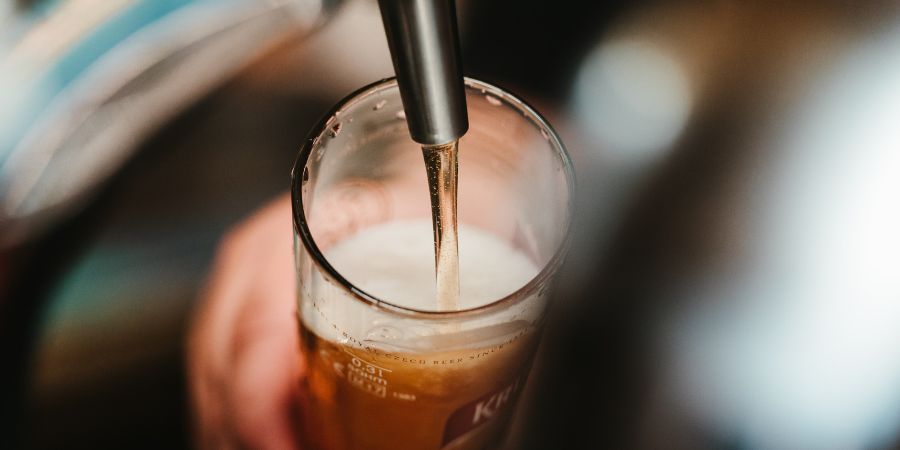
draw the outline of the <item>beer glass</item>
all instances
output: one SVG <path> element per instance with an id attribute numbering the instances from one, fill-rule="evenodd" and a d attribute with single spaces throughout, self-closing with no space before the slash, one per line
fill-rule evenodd
<path id="1" fill-rule="evenodd" d="M 421 148 L 410 139 L 396 81 L 390 78 L 363 88 L 340 102 L 314 129 L 303 146 L 291 172 L 298 310 L 303 360 L 300 431 L 306 450 L 481 449 L 500 446 L 537 346 L 550 289 L 567 245 L 574 183 L 572 165 L 558 136 L 544 119 L 523 101 L 496 87 L 471 79 L 465 79 L 470 129 L 459 143 L 458 219 L 460 226 L 461 293 L 457 309 L 440 310 L 414 276 L 418 269 L 432 272 L 424 284 L 433 283 L 434 258 L 386 278 L 391 296 L 380 295 L 350 275 L 350 270 L 379 272 L 403 256 L 395 249 L 409 240 L 432 240 L 429 196 Z M 396 231 L 357 245 L 355 238 L 373 230 L 392 230 Z M 478 267 L 466 272 L 464 259 Z M 534 272 L 520 268 L 527 263 Z"/>

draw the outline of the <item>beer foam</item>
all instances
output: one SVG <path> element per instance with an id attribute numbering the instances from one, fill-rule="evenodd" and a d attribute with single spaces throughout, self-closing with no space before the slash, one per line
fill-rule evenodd
<path id="1" fill-rule="evenodd" d="M 358 288 L 383 301 L 406 308 L 434 311 L 439 310 L 435 284 L 434 242 L 431 222 L 427 220 L 412 220 L 391 222 L 364 229 L 326 250 L 325 257 L 340 274 Z M 475 227 L 459 224 L 460 309 L 468 309 L 484 305 L 500 299 L 516 291 L 537 275 L 539 269 L 531 259 L 495 235 Z"/>

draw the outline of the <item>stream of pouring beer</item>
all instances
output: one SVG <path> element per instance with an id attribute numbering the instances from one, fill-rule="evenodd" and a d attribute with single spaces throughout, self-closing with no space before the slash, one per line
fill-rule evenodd
<path id="1" fill-rule="evenodd" d="M 453 311 L 459 309 L 459 264 L 457 224 L 458 155 L 458 140 L 447 144 L 422 147 L 426 167 L 430 196 L 434 238 L 435 263 L 437 302 L 440 311 Z"/>

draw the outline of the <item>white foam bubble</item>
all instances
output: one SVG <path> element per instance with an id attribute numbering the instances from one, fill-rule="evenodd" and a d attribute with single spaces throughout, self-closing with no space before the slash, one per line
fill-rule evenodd
<path id="1" fill-rule="evenodd" d="M 398 306 L 423 310 L 437 310 L 435 283 L 433 238 L 430 220 L 398 221 L 367 228 L 328 249 L 324 254 L 331 265 L 355 286 L 380 299 Z M 528 257 L 499 238 L 483 230 L 460 224 L 459 231 L 460 270 L 460 308 L 467 309 L 493 302 L 514 292 L 523 286 L 537 274 L 539 269 Z"/>

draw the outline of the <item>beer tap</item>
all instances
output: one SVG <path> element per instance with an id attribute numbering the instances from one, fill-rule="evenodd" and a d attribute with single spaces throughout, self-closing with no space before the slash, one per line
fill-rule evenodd
<path id="1" fill-rule="evenodd" d="M 465 134 L 468 128 L 468 123 L 454 0 L 379 0 L 380 9 L 411 137 L 421 145 L 441 145 L 455 141 Z"/>

